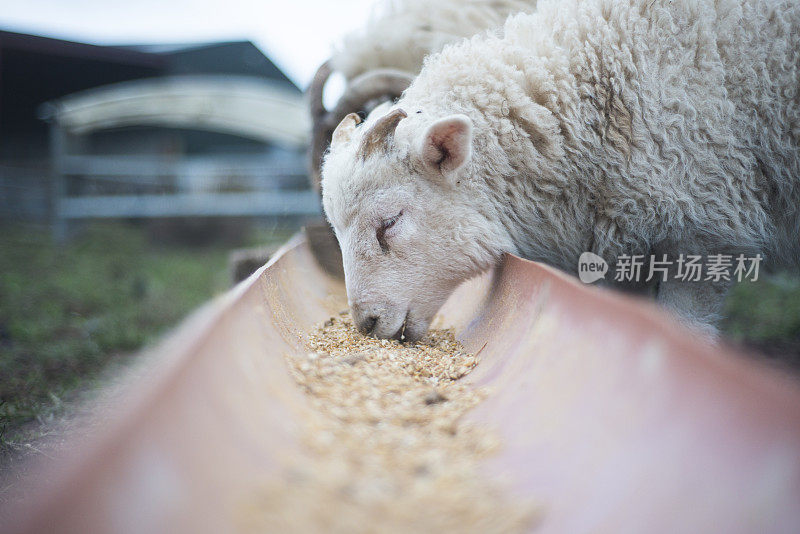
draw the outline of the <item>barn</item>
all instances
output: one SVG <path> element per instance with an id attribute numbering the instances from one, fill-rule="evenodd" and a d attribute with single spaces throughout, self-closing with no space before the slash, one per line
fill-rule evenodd
<path id="1" fill-rule="evenodd" d="M 254 216 L 317 211 L 317 199 L 307 189 L 303 154 L 308 126 L 301 91 L 250 41 L 166 45 L 102 46 L 0 31 L 0 219 L 51 221 L 60 234 L 73 219 L 120 217 L 215 216 Z"/>

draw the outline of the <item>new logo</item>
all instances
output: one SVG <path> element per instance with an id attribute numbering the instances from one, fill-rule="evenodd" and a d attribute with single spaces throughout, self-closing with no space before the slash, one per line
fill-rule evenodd
<path id="1" fill-rule="evenodd" d="M 603 258 L 591 252 L 583 252 L 579 258 L 579 262 L 578 274 L 579 278 L 583 283 L 590 284 L 604 277 L 608 270 L 608 264 Z"/>

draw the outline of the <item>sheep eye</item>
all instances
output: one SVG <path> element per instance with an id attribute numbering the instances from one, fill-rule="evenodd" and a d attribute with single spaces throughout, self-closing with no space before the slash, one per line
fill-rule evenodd
<path id="1" fill-rule="evenodd" d="M 401 210 L 398 214 L 393 217 L 386 219 L 382 220 L 380 227 L 376 231 L 376 237 L 379 244 L 381 248 L 384 253 L 388 252 L 388 246 L 385 240 L 385 232 L 396 224 L 396 223 L 402 215 L 403 213 Z"/>
<path id="2" fill-rule="evenodd" d="M 388 219 L 383 220 L 382 223 L 382 228 L 384 231 L 390 228 L 395 224 L 402 214 L 402 211 L 396 215 L 395 216 Z"/>

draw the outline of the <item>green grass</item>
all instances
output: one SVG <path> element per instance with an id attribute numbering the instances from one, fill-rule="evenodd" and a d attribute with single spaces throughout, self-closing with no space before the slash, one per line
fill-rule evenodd
<path id="1" fill-rule="evenodd" d="M 767 348 L 771 345 L 786 349 L 800 348 L 800 275 L 787 273 L 780 273 L 771 275 L 762 275 L 757 282 L 741 282 L 734 287 L 727 299 L 725 317 L 722 325 L 723 331 L 734 340 L 748 342 L 754 345 Z"/>
<path id="2" fill-rule="evenodd" d="M 38 427 L 68 410 L 69 401 L 80 391 L 91 387 L 109 363 L 124 365 L 135 351 L 156 339 L 193 309 L 227 287 L 227 247 L 171 248 L 149 244 L 143 230 L 120 224 L 93 226 L 67 246 L 53 246 L 48 232 L 8 226 L 0 228 L 0 454 L 34 438 Z"/>

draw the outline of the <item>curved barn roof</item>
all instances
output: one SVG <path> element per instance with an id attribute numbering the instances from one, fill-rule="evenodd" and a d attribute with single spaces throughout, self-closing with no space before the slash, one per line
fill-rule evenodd
<path id="1" fill-rule="evenodd" d="M 85 134 L 98 130 L 130 126 L 155 126 L 185 128 L 221 132 L 258 140 L 300 146 L 306 144 L 310 127 L 307 110 L 301 95 L 273 82 L 253 77 L 205 75 L 201 76 L 173 76 L 138 80 L 110 85 L 71 95 L 48 104 L 44 113 L 72 134 Z"/>

